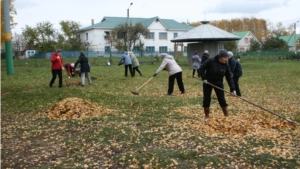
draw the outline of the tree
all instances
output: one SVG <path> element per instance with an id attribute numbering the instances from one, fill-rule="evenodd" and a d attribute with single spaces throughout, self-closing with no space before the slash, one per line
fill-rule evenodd
<path id="1" fill-rule="evenodd" d="M 265 50 L 273 51 L 274 50 L 288 50 L 288 48 L 286 42 L 278 37 L 272 37 L 268 39 L 267 39 L 263 42 L 262 49 Z"/>
<path id="2" fill-rule="evenodd" d="M 267 37 L 268 33 L 267 25 L 265 20 L 256 18 L 252 17 L 254 18 L 237 18 L 229 20 L 224 20 L 226 19 L 220 20 L 216 20 L 209 23 L 224 30 L 225 30 L 229 32 L 234 32 L 251 31 L 258 40 L 261 41 Z"/>
<path id="3" fill-rule="evenodd" d="M 9 0 L 10 10 L 10 27 L 12 30 L 17 23 L 15 22 L 14 21 L 14 16 L 12 16 L 17 14 L 16 8 L 15 10 L 14 5 L 15 4 L 13 4 L 15 0 Z M 5 2 L 1 1 L 1 44 L 4 43 L 5 39 L 4 37 L 5 33 L 4 26 L 4 12 L 3 3 Z"/>
<path id="4" fill-rule="evenodd" d="M 275 27 L 272 23 L 270 23 L 268 24 L 269 36 L 269 37 L 273 36 L 277 37 L 280 36 L 284 36 L 289 35 L 290 28 L 288 26 L 287 28 L 283 26 L 282 22 L 278 22 Z"/>
<path id="5" fill-rule="evenodd" d="M 133 26 L 130 24 L 128 27 L 127 24 L 121 24 L 114 28 L 109 35 L 109 39 L 107 39 L 107 43 L 111 44 L 109 45 L 113 45 L 119 50 L 127 50 L 127 45 L 129 45 L 129 50 L 136 48 L 136 46 L 137 42 L 140 47 L 140 40 L 141 36 L 146 36 L 149 34 L 149 30 L 140 23 L 138 23 Z"/>
<path id="6" fill-rule="evenodd" d="M 80 23 L 73 21 L 62 21 L 59 23 L 61 26 L 61 30 L 63 34 L 61 34 L 61 36 L 59 38 L 58 44 L 64 48 L 64 50 L 74 50 L 83 49 L 84 45 L 79 37 L 77 32 L 78 32 L 81 26 Z"/>
<path id="7" fill-rule="evenodd" d="M 141 42 L 140 37 L 142 36 L 146 37 L 149 33 L 149 30 L 142 25 L 142 23 L 138 23 L 136 24 L 132 27 L 130 27 L 129 32 L 129 47 L 130 51 L 135 48 L 139 49 L 145 45 Z M 138 44 L 138 45 L 135 44 L 139 43 Z"/>
<path id="8" fill-rule="evenodd" d="M 236 51 L 237 47 L 237 45 L 236 41 L 225 41 L 224 44 L 224 48 L 229 51 Z"/>
<path id="9" fill-rule="evenodd" d="M 111 50 L 114 45 L 119 51 L 120 49 L 121 51 L 122 47 L 116 47 L 118 46 L 117 31 L 115 30 L 110 31 L 112 32 L 106 32 L 106 38 L 105 36 L 106 41 L 106 45 L 107 43 L 110 47 L 110 56 L 111 54 Z"/>
<path id="10" fill-rule="evenodd" d="M 13 37 L 14 39 L 13 43 L 12 41 L 13 45 L 12 43 L 13 49 L 15 51 L 23 51 L 25 49 L 26 45 L 26 43 L 23 35 L 22 34 L 14 33 Z"/>
<path id="11" fill-rule="evenodd" d="M 57 40 L 59 36 L 59 35 L 58 31 L 53 28 L 53 24 L 47 21 L 48 22 L 39 22 L 35 28 L 27 25 L 26 26 L 22 33 L 24 37 L 27 46 L 28 46 L 34 47 L 34 49 L 39 49 L 43 51 L 44 52 L 49 52 L 54 50 L 54 46 L 57 44 Z"/>
<path id="12" fill-rule="evenodd" d="M 259 51 L 261 47 L 259 42 L 254 40 L 251 40 L 250 45 L 250 49 L 248 50 L 253 51 Z"/>

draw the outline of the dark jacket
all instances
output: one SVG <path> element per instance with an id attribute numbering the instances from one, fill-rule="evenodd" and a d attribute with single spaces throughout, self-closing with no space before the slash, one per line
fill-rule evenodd
<path id="1" fill-rule="evenodd" d="M 240 63 L 233 57 L 231 57 L 228 61 L 228 63 L 230 67 L 232 74 L 233 72 L 233 77 L 238 77 L 242 76 L 242 68 Z"/>
<path id="2" fill-rule="evenodd" d="M 90 68 L 88 59 L 84 54 L 80 54 L 79 59 L 76 61 L 75 66 L 76 68 L 79 63 L 80 63 L 81 67 L 81 72 L 90 72 Z"/>
<path id="3" fill-rule="evenodd" d="M 201 65 L 203 63 L 209 58 L 209 54 L 207 53 L 203 53 L 202 56 L 201 61 Z"/>
<path id="4" fill-rule="evenodd" d="M 210 58 L 205 61 L 201 66 L 199 70 L 200 70 L 200 73 L 202 80 L 207 80 L 208 82 L 216 85 L 223 84 L 223 77 L 225 76 L 229 86 L 230 86 L 230 90 L 231 92 L 235 89 L 229 65 L 227 64 L 220 63 L 218 60 L 218 56 L 217 54 L 214 58 Z"/>

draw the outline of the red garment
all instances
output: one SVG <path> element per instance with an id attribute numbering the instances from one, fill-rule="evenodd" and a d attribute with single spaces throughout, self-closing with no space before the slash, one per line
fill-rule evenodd
<path id="1" fill-rule="evenodd" d="M 58 54 L 57 56 L 57 53 L 53 53 L 51 58 L 52 66 L 52 70 L 58 70 L 62 69 L 63 65 L 64 65 L 63 62 L 62 56 L 61 55 L 59 59 L 57 59 Z"/>
<path id="2" fill-rule="evenodd" d="M 67 73 L 69 77 L 71 73 L 75 72 L 75 67 L 72 67 L 71 64 L 73 63 L 68 62 L 70 63 L 66 63 L 64 66 L 67 72 Z"/>

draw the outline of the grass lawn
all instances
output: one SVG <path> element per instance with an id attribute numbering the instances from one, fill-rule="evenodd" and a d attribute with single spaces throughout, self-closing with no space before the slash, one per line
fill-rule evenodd
<path id="1" fill-rule="evenodd" d="M 5 59 L 1 65 L 1 168 L 107 168 L 111 169 L 122 168 L 178 168 L 182 169 L 193 168 L 300 168 L 300 132 L 299 128 L 300 118 L 300 61 L 240 58 L 243 69 L 243 75 L 240 79 L 240 86 L 243 98 L 294 121 L 296 126 L 283 119 L 273 115 L 238 98 L 226 94 L 230 116 L 225 119 L 216 99 L 212 99 L 211 114 L 211 119 L 204 121 L 202 103 L 202 82 L 196 78 L 191 78 L 191 67 L 186 65 L 186 58 L 178 57 L 177 60 L 183 70 L 183 77 L 186 93 L 181 95 L 176 83 L 172 97 L 167 95 L 168 73 L 163 71 L 138 91 L 139 95 L 130 94 L 152 77 L 161 62 L 148 63 L 155 58 L 145 57 L 139 57 L 140 62 L 144 62 L 139 68 L 144 76 L 124 77 L 124 66 L 117 66 L 119 58 L 113 58 L 112 66 L 105 66 L 106 58 L 90 58 L 91 65 L 91 76 L 95 78 L 92 84 L 84 87 L 74 85 L 66 86 L 72 82 L 81 82 L 79 77 L 68 79 L 65 70 L 63 74 L 63 88 L 58 88 L 58 78 L 51 89 L 49 86 L 51 78 L 50 60 L 14 60 L 14 75 L 6 75 Z M 78 119 L 68 119 L 63 120 L 49 117 L 49 110 L 59 105 L 69 110 L 80 108 L 76 103 L 64 107 L 62 101 L 69 98 L 77 98 L 86 101 L 84 106 L 91 105 L 104 109 L 96 115 Z M 68 59 L 63 62 L 71 61 L 74 63 L 75 59 Z M 227 83 L 225 83 L 225 90 L 229 90 Z"/>

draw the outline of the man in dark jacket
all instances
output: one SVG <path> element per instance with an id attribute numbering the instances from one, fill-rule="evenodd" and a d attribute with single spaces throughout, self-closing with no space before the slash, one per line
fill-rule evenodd
<path id="1" fill-rule="evenodd" d="M 230 87 L 230 91 L 234 94 L 236 94 L 234 85 L 229 66 L 227 63 L 228 59 L 229 59 L 227 51 L 223 49 L 222 49 L 218 52 L 220 53 L 213 58 L 208 59 L 201 65 L 200 70 L 200 74 L 204 84 L 203 85 L 203 92 L 204 96 L 203 100 L 203 104 L 205 116 L 205 119 L 209 118 L 211 98 L 212 89 L 214 88 L 214 90 L 217 96 L 219 104 L 222 109 L 224 116 L 228 116 L 227 106 L 228 106 L 225 99 L 224 91 L 213 87 L 212 85 L 214 85 L 220 88 L 224 89 L 223 78 L 225 76 L 228 83 Z"/>
<path id="2" fill-rule="evenodd" d="M 203 63 L 209 58 L 209 54 L 208 50 L 205 50 L 203 54 L 202 53 L 201 64 Z"/>
<path id="3" fill-rule="evenodd" d="M 85 84 L 85 77 L 89 78 L 88 79 L 89 84 L 92 84 L 92 81 L 90 75 L 90 65 L 87 57 L 85 56 L 84 52 L 81 52 L 79 58 L 76 62 L 75 65 L 75 69 L 76 67 L 80 62 L 81 70 L 80 68 L 81 72 L 81 76 L 82 86 L 83 88 Z"/>
<path id="4" fill-rule="evenodd" d="M 229 58 L 228 62 L 233 76 L 233 81 L 234 83 L 237 96 L 241 96 L 241 94 L 238 82 L 240 77 L 242 76 L 242 68 L 240 63 L 233 57 L 233 53 L 230 51 L 228 51 Z"/>

